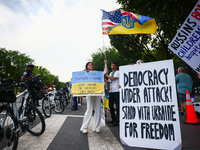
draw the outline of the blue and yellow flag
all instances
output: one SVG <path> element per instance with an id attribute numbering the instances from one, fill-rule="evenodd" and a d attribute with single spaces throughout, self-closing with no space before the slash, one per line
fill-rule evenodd
<path id="1" fill-rule="evenodd" d="M 148 17 L 140 15 L 130 12 L 122 10 L 119 10 L 107 12 L 103 10 L 102 9 L 103 14 L 102 19 L 102 24 L 103 34 L 107 35 L 114 34 L 155 34 L 157 29 L 157 25 L 156 24 L 155 19 Z"/>
<path id="2" fill-rule="evenodd" d="M 104 95 L 104 88 L 103 83 L 104 81 L 103 76 L 103 72 L 99 71 L 88 71 L 90 72 L 83 71 L 79 71 L 77 72 L 73 72 L 72 75 L 72 85 L 71 94 L 78 95 L 93 95 L 100 96 Z"/>

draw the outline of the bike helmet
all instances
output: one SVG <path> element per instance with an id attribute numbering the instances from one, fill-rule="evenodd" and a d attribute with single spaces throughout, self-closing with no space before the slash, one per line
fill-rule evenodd
<path id="1" fill-rule="evenodd" d="M 27 66 L 27 67 L 31 67 L 34 68 L 34 65 L 31 63 L 30 62 Z"/>

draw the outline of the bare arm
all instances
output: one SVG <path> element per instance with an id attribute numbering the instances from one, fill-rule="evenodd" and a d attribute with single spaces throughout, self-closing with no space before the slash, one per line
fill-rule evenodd
<path id="1" fill-rule="evenodd" d="M 105 75 L 112 81 L 113 81 L 119 77 L 112 77 L 107 74 Z"/>
<path id="2" fill-rule="evenodd" d="M 21 77 L 21 81 L 23 82 L 34 77 L 34 75 L 29 75 L 31 76 L 27 77 L 23 75 Z"/>
<path id="3" fill-rule="evenodd" d="M 104 80 L 108 85 L 110 82 L 108 80 L 104 78 Z"/>

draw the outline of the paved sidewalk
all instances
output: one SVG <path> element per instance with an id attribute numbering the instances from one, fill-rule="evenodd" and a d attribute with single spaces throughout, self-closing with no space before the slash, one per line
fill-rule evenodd
<path id="1" fill-rule="evenodd" d="M 55 114 L 45 120 L 46 124 L 46 129 L 43 135 L 42 135 L 38 137 L 30 135 L 32 134 L 27 133 L 20 137 L 19 141 L 18 150 L 42 150 L 51 149 L 49 146 L 56 136 L 58 132 L 61 128 L 64 122 L 68 117 L 79 118 L 83 118 L 83 116 L 75 115 L 59 115 Z M 93 132 L 92 130 L 93 118 L 92 118 L 89 125 L 88 134 L 84 134 L 88 136 L 88 142 L 89 146 L 88 149 L 93 150 L 114 150 L 118 149 L 119 150 L 123 150 L 123 148 L 119 142 L 114 136 L 110 130 L 107 126 L 103 127 L 100 133 Z M 61 140 L 60 139 L 60 143 L 57 143 L 56 150 L 63 149 L 63 144 Z M 82 140 L 77 138 L 76 141 Z M 79 130 L 79 134 L 83 134 L 80 132 Z M 69 147 L 68 147 L 68 149 L 73 149 Z"/>
<path id="2" fill-rule="evenodd" d="M 82 104 L 77 111 L 72 111 L 68 105 L 65 110 L 62 114 L 54 114 L 49 118 L 45 118 L 46 125 L 46 129 L 43 135 L 37 137 L 33 136 L 27 132 L 27 133 L 20 137 L 18 146 L 18 150 L 63 150 L 67 149 L 72 150 L 121 150 L 145 150 L 142 148 L 131 147 L 121 144 L 119 136 L 119 127 L 113 127 L 109 124 L 102 128 L 100 133 L 92 132 L 92 126 L 93 120 L 91 120 L 89 127 L 88 134 L 81 134 L 80 129 L 82 122 L 84 113 L 86 109 L 86 103 L 85 98 Z M 199 143 L 200 135 L 200 125 L 195 126 L 182 123 L 185 121 L 183 117 L 180 117 L 180 121 L 182 141 L 182 150 L 200 149 L 200 141 Z M 195 100 L 196 102 L 200 101 L 200 97 L 195 95 Z M 110 121 L 110 117 L 109 114 L 105 121 Z"/>
<path id="3" fill-rule="evenodd" d="M 20 137 L 18 145 L 18 150 L 46 150 L 49 145 L 52 141 L 53 139 L 56 135 L 63 123 L 67 116 L 63 115 L 52 115 L 50 118 L 46 119 L 45 120 L 46 126 L 45 133 L 44 131 L 43 135 L 36 137 L 38 136 L 34 136 L 27 132 L 21 137 Z"/>

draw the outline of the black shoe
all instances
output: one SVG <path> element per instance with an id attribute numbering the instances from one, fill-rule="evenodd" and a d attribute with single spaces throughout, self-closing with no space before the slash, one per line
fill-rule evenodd
<path id="1" fill-rule="evenodd" d="M 111 125 L 114 126 L 119 126 L 119 123 L 115 122 Z"/>
<path id="2" fill-rule="evenodd" d="M 184 116 L 184 113 L 183 112 L 179 112 L 180 115 L 183 116 Z"/>
<path id="3" fill-rule="evenodd" d="M 72 108 L 72 110 L 79 110 L 76 108 L 77 109 L 73 108 Z"/>
<path id="4" fill-rule="evenodd" d="M 36 104 L 36 107 L 38 107 L 42 105 Z"/>
<path id="5" fill-rule="evenodd" d="M 109 121 L 106 123 L 112 123 L 113 125 L 114 121 Z"/>

